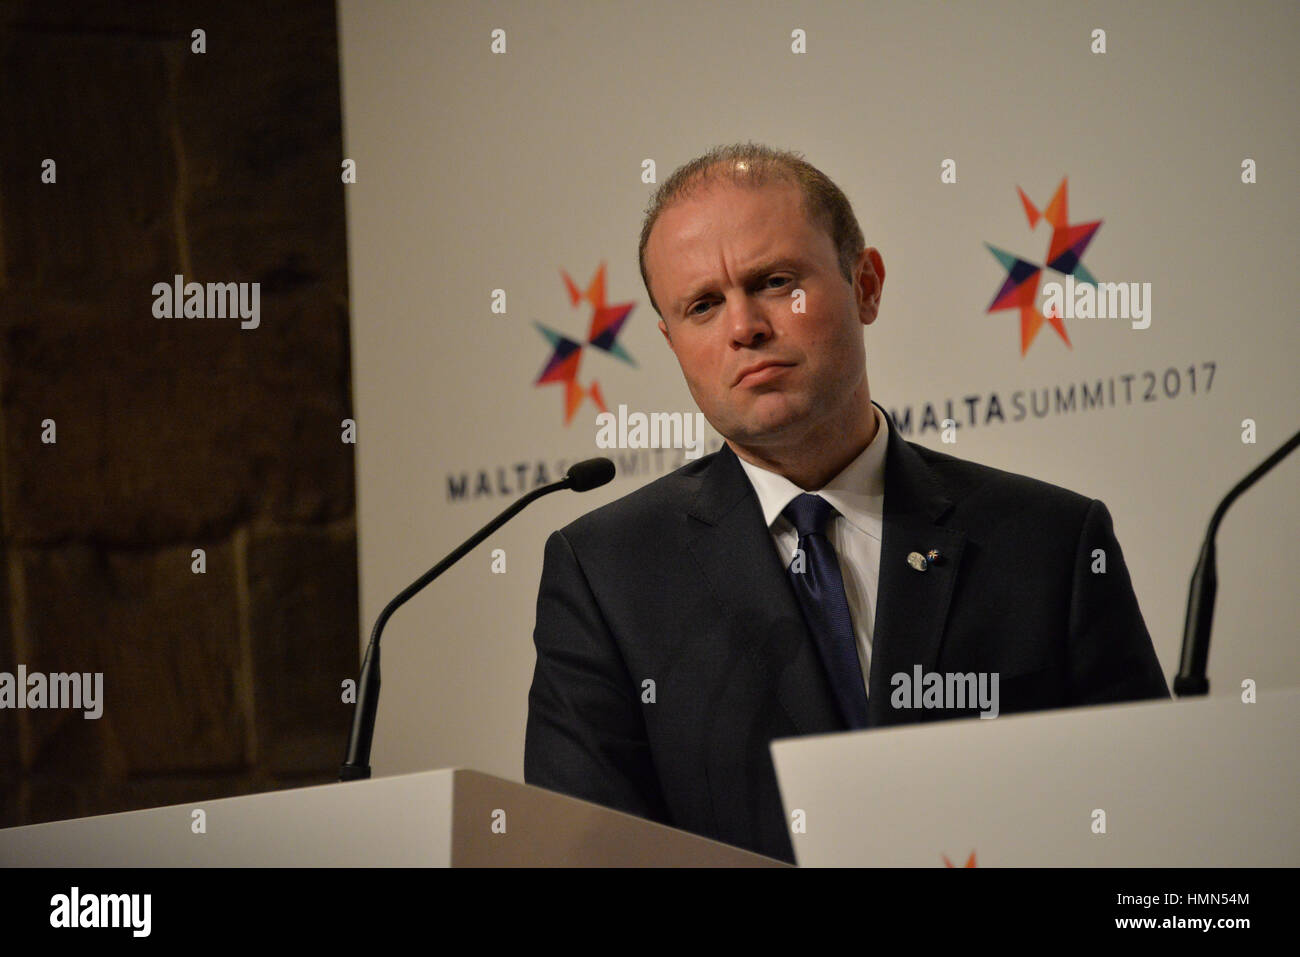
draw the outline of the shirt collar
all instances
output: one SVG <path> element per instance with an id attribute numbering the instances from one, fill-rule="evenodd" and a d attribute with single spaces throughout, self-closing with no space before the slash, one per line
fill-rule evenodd
<path id="1" fill-rule="evenodd" d="M 877 432 L 866 448 L 839 473 L 816 493 L 828 501 L 852 525 L 876 538 L 881 538 L 885 481 L 885 462 L 888 443 L 888 419 L 873 402 L 872 407 L 877 423 Z M 790 502 L 805 491 L 781 475 L 737 457 L 753 486 L 769 529 L 779 520 L 785 522 L 781 513 Z"/>

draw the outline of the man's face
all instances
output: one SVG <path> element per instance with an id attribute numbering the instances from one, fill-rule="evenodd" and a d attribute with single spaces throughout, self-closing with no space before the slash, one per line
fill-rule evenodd
<path id="1" fill-rule="evenodd" d="M 855 284 L 848 283 L 839 271 L 836 251 L 827 232 L 805 219 L 799 187 L 775 180 L 757 190 L 719 182 L 662 212 L 645 247 L 647 272 L 663 316 L 659 325 L 678 361 L 692 395 L 705 417 L 724 437 L 749 448 L 792 446 L 825 430 L 848 426 L 867 404 L 863 326 L 875 320 L 884 270 L 878 251 L 867 248 L 857 266 Z M 795 311 L 795 289 L 804 291 L 803 312 Z"/>

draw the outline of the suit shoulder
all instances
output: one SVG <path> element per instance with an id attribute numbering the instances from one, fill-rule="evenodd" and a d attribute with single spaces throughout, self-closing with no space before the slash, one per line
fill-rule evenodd
<path id="1" fill-rule="evenodd" d="M 1023 508 L 1046 509 L 1055 512 L 1077 512 L 1081 517 L 1092 504 L 1093 498 L 1073 490 L 1039 479 L 939 452 L 905 439 L 907 444 L 932 471 L 953 503 L 978 504 L 982 507 L 995 507 L 1000 504 L 1017 505 Z"/>
<path id="2" fill-rule="evenodd" d="M 693 461 L 630 492 L 613 501 L 589 511 L 562 528 L 561 532 L 572 541 L 586 540 L 614 535 L 635 537 L 662 532 L 665 522 L 681 514 L 698 493 L 703 476 L 714 466 L 720 453 L 714 452 Z"/>

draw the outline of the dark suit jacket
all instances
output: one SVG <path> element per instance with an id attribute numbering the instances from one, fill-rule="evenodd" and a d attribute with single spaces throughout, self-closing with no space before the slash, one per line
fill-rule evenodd
<path id="1" fill-rule="evenodd" d="M 748 478 L 731 449 L 725 447 L 571 523 L 547 540 L 535 629 L 537 662 L 529 699 L 524 771 L 527 782 L 793 862 L 793 852 L 769 751 L 775 738 L 845 730 L 829 682 Z M 973 715 L 979 712 L 891 708 L 891 676 L 899 672 L 998 672 L 1001 713 L 1170 696 L 1104 504 L 1068 490 L 931 451 L 902 439 L 891 419 L 886 460 L 883 536 L 869 687 L 870 726 L 886 726 Z M 907 555 L 938 548 L 944 560 L 922 572 L 909 567 Z M 1104 551 L 1105 572 L 1094 573 L 1094 549 Z"/>

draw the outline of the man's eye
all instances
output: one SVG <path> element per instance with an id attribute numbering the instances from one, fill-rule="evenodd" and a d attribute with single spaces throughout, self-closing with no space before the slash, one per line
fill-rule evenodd
<path id="1" fill-rule="evenodd" d="M 698 307 L 710 307 L 710 302 L 706 300 L 701 300 L 689 307 L 687 311 L 687 315 L 702 315 L 702 311 L 698 311 Z M 773 275 L 766 278 L 770 284 L 774 279 L 783 286 L 788 284 L 792 281 L 790 277 Z M 779 286 L 769 286 L 769 288 L 779 288 Z"/>

